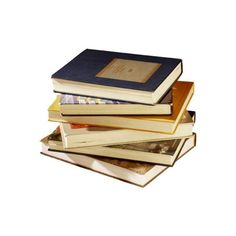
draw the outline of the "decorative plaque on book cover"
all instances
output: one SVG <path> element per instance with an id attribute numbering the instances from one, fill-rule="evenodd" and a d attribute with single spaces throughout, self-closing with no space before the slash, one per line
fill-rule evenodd
<path id="1" fill-rule="evenodd" d="M 140 61 L 132 60 L 128 60 L 124 59 L 114 58 L 111 62 L 104 67 L 100 72 L 96 74 L 96 77 L 103 78 L 113 79 L 118 80 L 122 80 L 141 83 L 144 83 L 160 68 L 161 64 L 157 63 Z"/>

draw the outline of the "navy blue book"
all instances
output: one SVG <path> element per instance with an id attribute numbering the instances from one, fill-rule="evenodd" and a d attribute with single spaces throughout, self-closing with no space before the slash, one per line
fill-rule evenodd
<path id="1" fill-rule="evenodd" d="M 132 102 L 148 104 L 157 104 L 169 90 L 173 84 L 180 76 L 182 72 L 182 60 L 180 59 L 141 55 L 106 51 L 86 49 L 58 71 L 52 75 L 54 90 L 56 92 L 68 94 L 80 95 L 104 98 Z"/>

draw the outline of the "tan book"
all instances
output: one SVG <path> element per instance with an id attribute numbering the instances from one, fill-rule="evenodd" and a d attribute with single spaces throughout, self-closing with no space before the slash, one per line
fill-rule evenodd
<path id="1" fill-rule="evenodd" d="M 42 154 L 73 164 L 79 166 L 113 177 L 136 185 L 143 187 L 145 186 L 156 177 L 158 176 L 168 168 L 167 166 L 157 165 L 142 162 L 132 161 L 102 157 L 99 158 L 89 155 L 76 154 L 61 152 L 50 151 L 48 145 L 48 139 L 47 137 L 42 140 Z M 187 139 L 184 145 L 177 158 L 179 159 L 195 146 L 196 138 L 195 134 L 191 138 Z"/>
<path id="2" fill-rule="evenodd" d="M 185 111 L 187 106 L 190 101 L 194 91 L 194 83 L 190 82 L 177 81 L 173 87 L 173 110 L 172 115 L 168 115 L 166 116 L 162 115 L 150 116 L 62 116 L 60 113 L 60 106 L 59 102 L 60 98 L 59 96 L 48 109 L 49 115 L 49 120 L 51 121 L 72 123 L 79 124 L 86 124 L 98 126 L 105 126 L 110 127 L 131 129 L 151 131 L 155 132 L 168 133 L 174 133 Z"/>
<path id="3" fill-rule="evenodd" d="M 131 103 L 122 101 L 105 99 L 92 97 L 78 96 L 71 95 L 65 94 L 60 95 L 60 111 L 62 115 L 170 115 L 172 111 L 172 91 L 170 90 L 159 103 L 152 105 L 148 105 L 135 103 Z"/>
<path id="4" fill-rule="evenodd" d="M 131 143 L 144 141 L 159 140 L 164 140 L 180 138 L 185 137 L 192 135 L 192 131 L 194 123 L 195 117 L 195 113 L 186 111 L 180 123 L 177 128 L 173 134 L 167 134 L 154 132 L 150 132 L 137 130 L 125 129 L 121 129 L 105 127 L 93 126 L 80 124 L 60 123 L 60 129 L 64 148 L 85 147 L 89 146 L 102 145 L 109 145 Z"/>
<path id="5" fill-rule="evenodd" d="M 157 141 L 158 140 L 140 142 L 134 143 L 123 144 L 104 146 L 95 146 L 76 148 L 65 149 L 63 146 L 61 134 L 58 128 L 56 133 L 55 131 L 47 137 L 50 141 L 48 144 L 50 149 L 55 151 L 59 151 L 73 153 L 86 154 L 100 156 L 107 156 L 105 157 L 124 159 L 135 161 L 140 161 L 171 166 L 173 165 L 176 159 L 186 140 L 186 138 L 181 138 L 177 139 Z"/>

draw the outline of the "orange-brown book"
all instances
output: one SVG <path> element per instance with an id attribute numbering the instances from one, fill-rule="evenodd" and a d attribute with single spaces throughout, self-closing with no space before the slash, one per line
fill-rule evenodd
<path id="1" fill-rule="evenodd" d="M 91 125 L 112 127 L 121 128 L 131 129 L 142 130 L 165 133 L 173 133 L 177 127 L 189 103 L 194 92 L 194 83 L 192 82 L 177 81 L 172 87 L 173 103 L 173 108 L 172 115 L 138 116 L 62 116 L 60 112 L 60 95 L 56 99 L 48 109 L 49 115 L 49 120 L 51 121 L 72 123 L 79 124 L 87 124 Z"/>

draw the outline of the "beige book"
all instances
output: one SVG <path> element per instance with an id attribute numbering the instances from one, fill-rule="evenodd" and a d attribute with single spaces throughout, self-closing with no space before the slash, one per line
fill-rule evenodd
<path id="1" fill-rule="evenodd" d="M 100 156 L 104 156 L 112 158 L 126 159 L 136 161 L 140 161 L 171 166 L 173 165 L 186 140 L 186 138 L 158 141 L 155 140 L 151 141 L 147 141 L 135 143 L 122 144 L 105 146 L 95 146 L 75 148 L 66 149 L 63 146 L 62 140 L 60 132 L 56 133 L 55 131 L 47 138 L 51 141 L 48 144 L 50 149 L 55 151 L 59 151 L 73 153 L 86 154 Z"/>
<path id="2" fill-rule="evenodd" d="M 170 90 L 159 103 L 152 105 L 148 105 L 114 100 L 110 100 L 99 98 L 81 96 L 77 96 L 65 94 L 60 95 L 60 111 L 62 115 L 121 115 L 170 115 L 172 111 L 172 90 Z"/>
<path id="3" fill-rule="evenodd" d="M 154 132 L 149 132 L 137 130 L 123 129 L 118 129 L 106 127 L 92 126 L 80 124 L 60 123 L 60 130 L 62 138 L 63 146 L 65 148 L 84 147 L 88 146 L 103 145 L 121 144 L 139 142 L 143 141 L 160 140 L 164 140 L 180 138 L 185 137 L 192 135 L 192 131 L 195 117 L 193 113 L 186 112 L 182 118 L 181 122 L 178 126 L 176 130 L 173 134 L 166 134 Z"/>
<path id="4" fill-rule="evenodd" d="M 101 173 L 108 176 L 112 177 L 143 187 L 147 185 L 151 181 L 158 176 L 168 168 L 167 166 L 157 165 L 148 163 L 133 161 L 101 157 L 98 158 L 93 156 L 80 154 L 76 154 L 61 152 L 50 151 L 48 145 L 48 139 L 47 137 L 42 140 L 42 154 L 73 164 L 79 166 Z M 196 139 L 196 135 L 191 136 L 193 137 L 187 139 L 184 145 L 177 158 L 179 159 L 195 146 Z"/>

